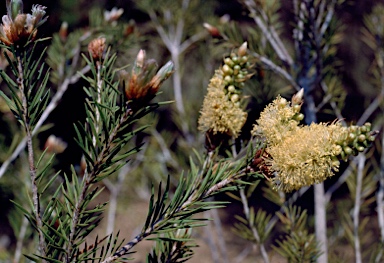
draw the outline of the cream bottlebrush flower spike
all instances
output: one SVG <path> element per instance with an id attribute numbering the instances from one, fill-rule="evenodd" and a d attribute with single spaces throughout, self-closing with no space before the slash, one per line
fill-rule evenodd
<path id="1" fill-rule="evenodd" d="M 198 121 L 198 127 L 200 131 L 211 133 L 214 135 L 219 134 L 224 134 L 235 137 L 238 137 L 247 117 L 247 113 L 242 110 L 241 103 L 243 98 L 242 93 L 242 89 L 244 86 L 244 82 L 253 75 L 248 73 L 248 71 L 251 66 L 248 61 L 247 50 L 247 44 L 246 42 L 238 49 L 237 53 L 233 53 L 224 59 L 224 65 L 220 69 L 216 70 L 214 75 L 211 79 L 207 90 L 207 94 L 204 99 L 200 117 Z"/>
<path id="2" fill-rule="evenodd" d="M 302 91 L 301 91 L 293 97 L 291 103 L 279 96 L 269 105 L 265 108 L 253 129 L 252 134 L 264 139 L 266 144 L 265 152 L 261 155 L 255 156 L 255 164 L 257 168 L 269 176 L 277 189 L 289 192 L 307 186 L 322 182 L 329 177 L 334 175 L 334 172 L 338 170 L 340 164 L 339 159 L 346 159 L 349 155 L 354 154 L 364 150 L 374 139 L 375 132 L 370 132 L 370 124 L 368 123 L 360 127 L 356 126 L 344 127 L 338 122 L 330 124 L 321 123 L 317 124 L 313 123 L 308 126 L 299 125 L 299 121 L 305 117 L 299 112 L 302 104 Z"/>
<path id="3" fill-rule="evenodd" d="M 46 21 L 47 17 L 43 18 L 46 13 L 45 11 L 46 7 L 39 5 L 32 5 L 32 14 L 23 14 L 23 2 L 20 0 L 7 0 L 6 3 L 7 11 L 7 15 L 2 16 L 2 23 L 0 26 L 0 41 L 7 45 L 7 46 L 16 45 L 16 47 L 20 46 L 24 46 L 28 41 L 32 41 L 35 39 L 37 32 L 37 27 Z"/>

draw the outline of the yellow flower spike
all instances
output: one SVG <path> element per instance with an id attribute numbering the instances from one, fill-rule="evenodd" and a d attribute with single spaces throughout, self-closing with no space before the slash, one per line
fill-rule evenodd
<path id="1" fill-rule="evenodd" d="M 208 87 L 207 94 L 204 99 L 200 117 L 198 121 L 199 129 L 204 132 L 211 132 L 214 134 L 220 133 L 235 137 L 235 138 L 239 136 L 241 129 L 246 121 L 247 113 L 240 108 L 240 104 L 236 104 L 240 100 L 239 95 L 235 94 L 229 99 L 225 92 L 225 84 L 220 70 L 217 70 L 211 80 Z"/>

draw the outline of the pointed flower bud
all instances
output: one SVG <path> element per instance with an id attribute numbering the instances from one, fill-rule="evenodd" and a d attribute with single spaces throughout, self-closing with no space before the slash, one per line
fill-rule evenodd
<path id="1" fill-rule="evenodd" d="M 219 30 L 217 30 L 219 29 L 213 26 L 208 23 L 203 23 L 204 28 L 207 29 L 207 30 L 212 37 L 220 37 L 221 35 Z"/>
<path id="2" fill-rule="evenodd" d="M 135 65 L 135 67 L 139 68 L 143 68 L 146 56 L 146 54 L 144 50 L 140 50 L 136 58 Z"/>
<path id="3" fill-rule="evenodd" d="M 59 36 L 62 41 L 65 41 L 67 39 L 68 33 L 68 24 L 65 20 L 61 25 L 59 32 Z"/>
<path id="4" fill-rule="evenodd" d="M 304 93 L 304 89 L 302 88 L 294 95 L 293 96 L 291 102 L 292 100 L 292 105 L 298 105 L 302 104 L 303 100 Z"/>
<path id="5" fill-rule="evenodd" d="M 240 47 L 238 51 L 238 55 L 239 57 L 243 57 L 243 56 L 247 55 L 247 42 L 244 42 Z"/>
<path id="6" fill-rule="evenodd" d="M 93 58 L 93 59 L 98 60 L 100 60 L 103 56 L 104 52 L 106 48 L 106 39 L 102 37 L 102 38 L 93 39 L 88 45 L 88 50 Z"/>

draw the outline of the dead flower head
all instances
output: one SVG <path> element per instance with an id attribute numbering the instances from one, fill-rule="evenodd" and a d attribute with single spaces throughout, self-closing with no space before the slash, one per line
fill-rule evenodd
<path id="1" fill-rule="evenodd" d="M 7 0 L 6 4 L 7 10 L 7 15 L 2 16 L 2 23 L 0 26 L 0 41 L 9 46 L 13 45 L 20 46 L 25 45 L 28 41 L 32 41 L 35 39 L 37 32 L 37 28 L 46 21 L 47 17 L 43 18 L 46 13 L 45 11 L 46 7 L 39 5 L 33 5 L 31 14 L 23 14 L 23 2 L 20 0 Z"/>

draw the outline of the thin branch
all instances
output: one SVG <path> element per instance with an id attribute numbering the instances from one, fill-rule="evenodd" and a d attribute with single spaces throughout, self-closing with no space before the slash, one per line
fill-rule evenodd
<path id="1" fill-rule="evenodd" d="M 258 15 L 256 11 L 257 7 L 255 5 L 254 1 L 246 0 L 244 2 L 246 6 L 250 13 L 250 15 L 254 20 L 257 25 L 261 30 L 263 34 L 263 35 L 269 42 L 281 60 L 288 64 L 289 66 L 293 66 L 293 61 L 291 57 L 285 48 L 285 47 L 278 35 L 273 27 L 269 26 L 268 28 Z"/>
<path id="2" fill-rule="evenodd" d="M 23 65 L 20 57 L 17 57 L 17 62 L 18 76 L 17 81 L 21 95 L 23 112 L 22 116 L 26 133 L 27 143 L 28 159 L 29 167 L 29 171 L 31 178 L 32 194 L 33 206 L 34 206 L 33 210 L 36 222 L 36 225 L 39 236 L 39 244 L 38 249 L 41 256 L 44 257 L 45 255 L 45 239 L 42 230 L 43 225 L 40 213 L 40 199 L 38 191 L 37 180 L 37 174 L 35 165 L 34 152 L 32 140 L 32 134 L 30 129 L 28 111 L 28 104 L 26 95 L 29 91 L 26 92 L 24 84 L 24 80 Z"/>
<path id="3" fill-rule="evenodd" d="M 211 253 L 212 262 L 215 263 L 221 262 L 219 254 L 218 249 L 214 240 L 214 232 L 212 229 L 212 222 L 211 222 L 206 226 L 204 227 L 208 230 L 205 233 L 205 237 L 204 239 L 209 247 L 210 255 Z M 204 217 L 207 218 L 209 218 L 208 212 L 211 212 L 209 211 L 205 211 L 204 213 Z"/>
<path id="4" fill-rule="evenodd" d="M 248 224 L 252 232 L 253 236 L 260 247 L 260 251 L 262 256 L 265 263 L 269 263 L 270 262 L 269 259 L 268 254 L 265 248 L 264 243 L 261 242 L 259 234 L 255 226 L 251 224 Z M 251 222 L 250 213 L 248 202 L 245 192 L 244 188 L 242 188 L 241 190 L 240 188 L 240 193 L 241 199 L 243 206 L 244 213 L 246 217 L 247 221 L 247 222 Z"/>
<path id="5" fill-rule="evenodd" d="M 361 248 L 359 236 L 359 217 L 361 205 L 362 182 L 363 178 L 364 169 L 366 158 L 364 154 L 359 154 L 358 159 L 358 166 L 356 183 L 356 187 L 355 200 L 353 212 L 354 239 L 355 257 L 355 262 L 357 263 L 361 263 L 362 261 Z"/>
<path id="6" fill-rule="evenodd" d="M 153 10 L 148 10 L 148 13 L 156 29 L 162 40 L 166 46 L 169 50 L 172 49 L 172 42 L 168 35 L 167 34 L 164 29 L 160 24 L 160 23 L 156 14 Z"/>
<path id="7" fill-rule="evenodd" d="M 220 251 L 220 252 L 222 259 L 221 263 L 228 263 L 228 256 L 225 239 L 223 235 L 223 229 L 220 216 L 217 209 L 214 209 L 209 211 L 210 213 L 213 217 L 213 224 L 216 231 L 217 237 L 218 235 L 218 240 L 217 240 Z"/>
<path id="8" fill-rule="evenodd" d="M 252 52 L 251 55 L 258 59 L 266 66 L 276 73 L 281 76 L 286 80 L 287 80 L 298 92 L 301 88 L 293 78 L 291 74 L 289 74 L 286 70 L 281 67 L 277 65 L 271 60 L 255 52 Z"/>
<path id="9" fill-rule="evenodd" d="M 324 194 L 324 183 L 316 184 L 314 186 L 315 210 L 315 223 L 316 227 L 315 228 L 316 238 L 319 243 L 319 245 L 322 255 L 318 258 L 317 263 L 324 263 L 328 262 L 328 258 L 327 237 L 326 214 L 326 204 Z"/>
<path id="10" fill-rule="evenodd" d="M 382 243 L 384 243 L 384 153 L 384 135 L 382 135 L 382 152 L 380 164 L 380 175 L 379 184 L 380 184 L 378 193 L 377 194 L 377 203 L 378 209 L 377 207 L 378 214 L 378 218 L 381 236 L 380 238 Z"/>
<path id="11" fill-rule="evenodd" d="M 18 263 L 20 260 L 22 254 L 22 250 L 24 245 L 24 240 L 26 233 L 27 228 L 29 224 L 28 219 L 25 217 L 23 217 L 22 223 L 20 229 L 20 231 L 17 237 L 17 240 L 15 252 L 13 263 Z"/>
<path id="12" fill-rule="evenodd" d="M 182 54 L 183 53 L 195 43 L 207 37 L 208 35 L 207 31 L 202 31 L 193 35 L 187 39 L 182 43 L 180 45 L 180 54 Z"/>

